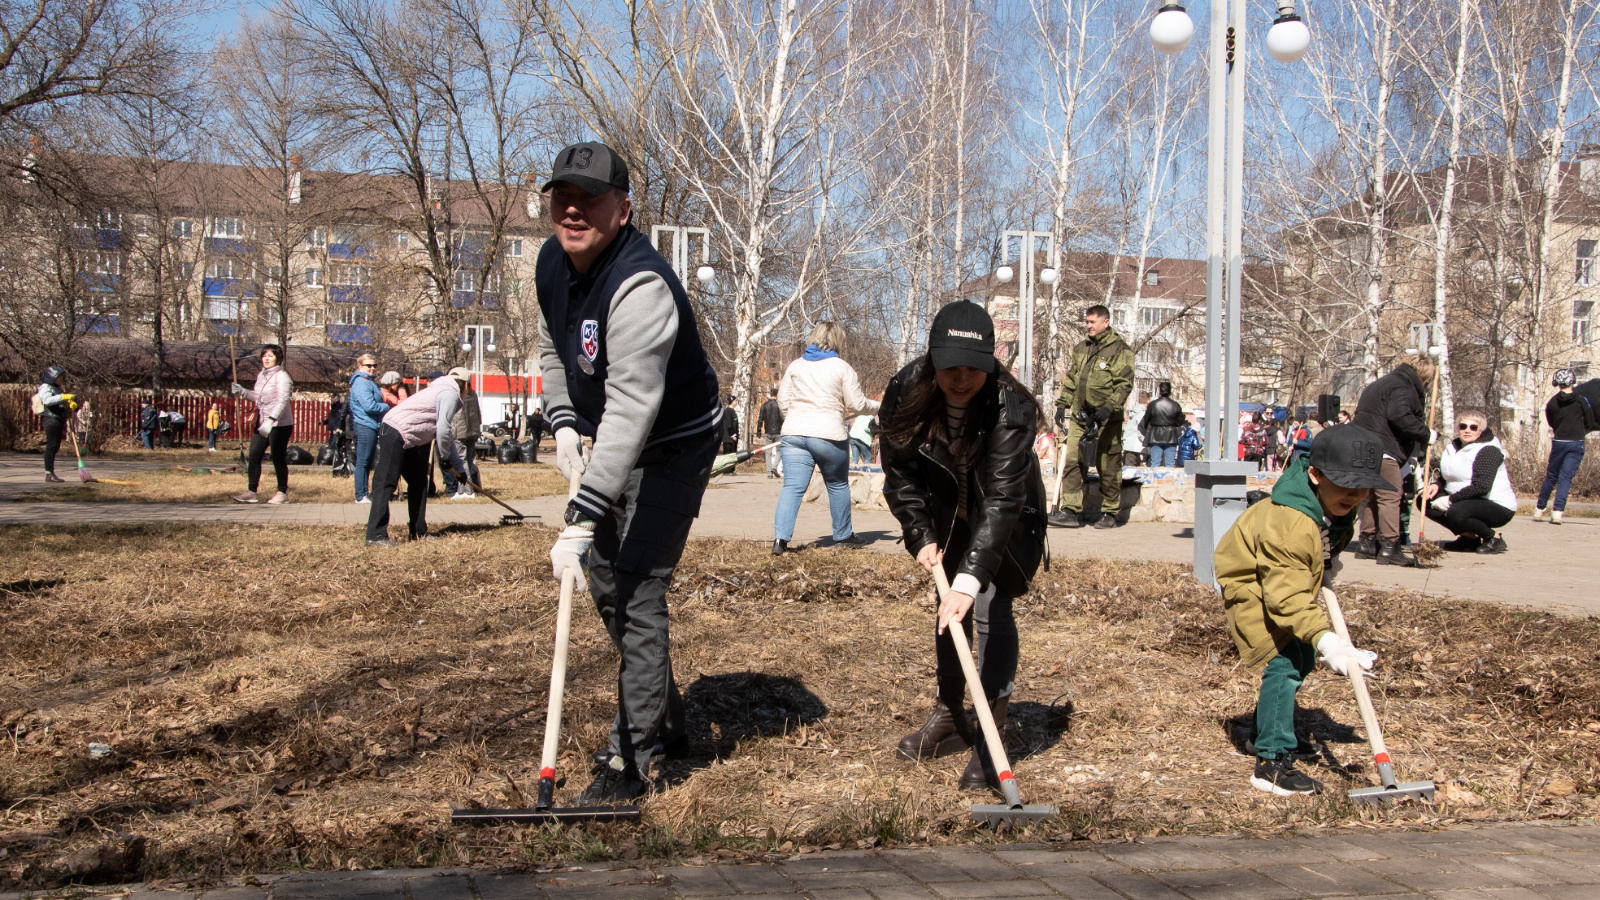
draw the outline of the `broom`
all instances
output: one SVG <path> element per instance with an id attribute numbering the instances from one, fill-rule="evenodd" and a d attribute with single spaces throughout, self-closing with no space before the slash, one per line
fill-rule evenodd
<path id="1" fill-rule="evenodd" d="M 86 469 L 76 437 L 75 431 L 69 430 L 69 434 L 71 435 L 78 467 L 78 474 L 82 483 L 102 483 L 129 486 L 137 486 L 142 482 L 99 478 L 92 476 Z"/>

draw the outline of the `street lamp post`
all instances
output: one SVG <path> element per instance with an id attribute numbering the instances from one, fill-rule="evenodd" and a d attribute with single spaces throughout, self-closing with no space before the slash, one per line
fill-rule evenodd
<path id="1" fill-rule="evenodd" d="M 1196 477 L 1194 569 L 1197 580 L 1215 585 L 1214 558 L 1216 545 L 1246 507 L 1246 481 L 1257 466 L 1237 459 L 1240 358 L 1240 322 L 1242 283 L 1242 231 L 1244 88 L 1246 77 L 1246 0 L 1212 0 L 1209 42 L 1209 118 L 1207 152 L 1207 330 L 1205 388 L 1205 458 L 1188 462 L 1185 469 Z M 1309 47 L 1310 34 L 1291 2 L 1279 1 L 1279 15 L 1267 37 L 1268 52 L 1280 62 L 1297 62 Z M 1186 49 L 1193 35 L 1193 24 L 1182 6 L 1170 1 L 1162 6 L 1150 26 L 1151 41 L 1161 53 L 1174 54 Z"/>
<path id="2" fill-rule="evenodd" d="M 465 335 L 461 347 L 462 351 L 474 354 L 472 370 L 477 379 L 474 390 L 481 395 L 483 387 L 482 382 L 484 354 L 496 352 L 494 325 L 467 325 L 464 327 Z"/>
<path id="3" fill-rule="evenodd" d="M 1038 283 L 1053 285 L 1057 279 L 1056 245 L 1050 232 L 1033 230 L 1006 230 L 1003 234 L 1001 257 L 1002 264 L 995 272 L 996 278 L 1003 283 L 1011 281 L 1015 273 L 1009 262 L 1011 242 L 1014 237 L 1019 243 L 1018 261 L 1021 268 L 1021 278 L 1018 284 L 1018 380 L 1033 391 L 1033 312 Z M 1040 239 L 1045 243 L 1046 267 L 1036 272 L 1034 265 L 1035 246 Z"/>
<path id="4" fill-rule="evenodd" d="M 709 229 L 702 227 L 662 225 L 653 225 L 651 229 L 651 244 L 661 253 L 661 235 L 670 235 L 672 239 L 671 264 L 681 283 L 687 284 L 690 260 L 689 238 L 697 236 L 700 240 L 699 266 L 694 270 L 695 278 L 703 284 L 709 284 L 715 276 L 715 271 L 710 265 L 710 246 Z"/>

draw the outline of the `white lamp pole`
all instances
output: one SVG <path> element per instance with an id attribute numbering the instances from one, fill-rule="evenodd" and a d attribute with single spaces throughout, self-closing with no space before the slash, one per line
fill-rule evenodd
<path id="1" fill-rule="evenodd" d="M 483 387 L 482 380 L 485 353 L 492 353 L 496 351 L 494 325 L 466 325 L 464 328 L 465 334 L 461 349 L 473 354 L 472 370 L 477 379 L 473 389 L 481 396 Z"/>
<path id="2" fill-rule="evenodd" d="M 1189 462 L 1185 468 L 1196 477 L 1194 572 L 1201 581 L 1214 584 L 1214 555 L 1216 544 L 1246 507 L 1246 480 L 1257 466 L 1237 460 L 1241 329 L 1243 152 L 1246 67 L 1245 31 L 1247 7 L 1245 0 L 1226 0 L 1212 0 L 1209 42 L 1209 120 L 1207 150 L 1207 331 L 1205 388 L 1205 459 Z M 1268 53 L 1281 62 L 1297 62 L 1309 47 L 1310 33 L 1290 2 L 1278 2 L 1279 15 L 1267 37 Z M 1194 27 L 1183 7 L 1170 1 L 1161 7 L 1150 28 L 1153 45 L 1162 52 L 1173 55 L 1188 47 Z"/>
<path id="3" fill-rule="evenodd" d="M 700 238 L 699 266 L 694 271 L 695 278 L 703 284 L 709 284 L 715 276 L 715 271 L 710 265 L 710 246 L 709 229 L 702 227 L 663 225 L 653 225 L 651 231 L 652 245 L 661 253 L 661 235 L 670 235 L 672 240 L 671 264 L 681 283 L 687 284 L 690 260 L 689 237 Z"/>
<path id="4" fill-rule="evenodd" d="M 1055 244 L 1051 232 L 1032 230 L 1006 230 L 1003 234 L 1001 257 L 1002 264 L 994 273 L 1000 282 L 1009 282 L 1013 276 L 1013 268 L 1009 265 L 1011 241 L 1014 237 L 1019 243 L 1018 263 L 1021 270 L 1021 279 L 1018 285 L 1018 380 L 1031 391 L 1033 387 L 1033 312 L 1038 283 L 1053 285 L 1058 277 Z M 1035 248 L 1041 239 L 1045 244 L 1046 266 L 1041 270 L 1035 270 L 1034 261 Z"/>

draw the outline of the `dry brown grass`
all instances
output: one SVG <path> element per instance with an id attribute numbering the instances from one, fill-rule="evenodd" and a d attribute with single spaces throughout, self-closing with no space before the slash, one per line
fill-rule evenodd
<path id="1" fill-rule="evenodd" d="M 761 854 L 813 847 L 991 841 L 966 816 L 975 796 L 956 791 L 961 756 L 915 766 L 892 757 L 894 740 L 920 723 L 931 702 L 931 606 L 925 580 L 906 557 L 817 549 L 775 559 L 758 543 L 692 543 L 674 589 L 673 657 L 694 721 L 692 758 L 666 765 L 666 789 L 646 801 L 643 826 L 466 830 L 446 824 L 451 803 L 518 804 L 536 785 L 555 592 L 545 560 L 551 529 L 448 529 L 449 539 L 386 553 L 363 553 L 357 533 L 309 528 L 150 528 L 7 529 L 0 630 L 8 662 L 0 676 L 6 764 L 0 771 L 0 872 L 8 889 L 77 880 L 218 879 L 287 868 L 530 864 L 609 857 Z M 1023 833 L 1030 840 L 1318 828 L 1354 823 L 1387 826 L 1596 814 L 1600 624 L 1404 593 L 1352 592 L 1343 598 L 1358 641 L 1382 654 L 1371 683 L 1402 778 L 1434 777 L 1443 789 L 1438 805 L 1381 810 L 1351 808 L 1343 790 L 1371 779 L 1347 682 L 1321 671 L 1306 682 L 1303 722 L 1349 770 L 1319 769 L 1331 791 L 1319 798 L 1276 799 L 1248 788 L 1249 760 L 1232 751 L 1228 727 L 1252 712 L 1256 685 L 1225 637 L 1217 601 L 1178 565 L 1061 562 L 1017 608 L 1024 654 L 1007 738 L 1026 797 L 1061 805 L 1062 817 Z M 586 603 L 575 618 L 559 799 L 570 799 L 586 779 L 586 755 L 603 743 L 614 705 L 615 654 Z M 146 856 L 128 872 L 89 852 L 124 833 L 148 839 Z M 537 711 L 487 734 L 483 726 L 528 705 Z M 115 748 L 107 759 L 90 758 L 91 741 Z"/>
<path id="2" fill-rule="evenodd" d="M 116 480 L 138 482 L 127 485 L 93 482 L 68 492 L 57 488 L 26 495 L 20 500 L 43 502 L 66 501 L 129 503 L 230 503 L 232 497 L 248 487 L 244 467 L 220 463 L 213 458 L 207 465 L 220 467 L 197 473 L 188 465 L 151 470 L 121 476 Z M 567 484 L 553 465 L 512 465 L 484 464 L 479 467 L 484 486 L 502 500 L 519 500 L 565 493 Z M 293 503 L 350 503 L 353 498 L 352 479 L 333 477 L 327 467 L 290 467 L 289 496 Z M 263 500 L 270 495 L 275 487 L 270 465 L 264 465 L 260 489 Z M 491 503 L 485 496 L 461 503 Z M 71 480 L 74 474 L 62 468 L 63 476 Z M 85 461 L 91 474 L 95 473 L 93 462 Z"/>

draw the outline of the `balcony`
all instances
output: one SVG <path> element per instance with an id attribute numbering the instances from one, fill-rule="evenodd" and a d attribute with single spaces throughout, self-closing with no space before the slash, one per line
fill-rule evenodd
<path id="1" fill-rule="evenodd" d="M 373 251 L 369 247 L 359 244 L 335 243 L 329 243 L 326 248 L 329 259 L 343 259 L 352 260 L 369 259 L 374 256 Z"/>
<path id="2" fill-rule="evenodd" d="M 364 286 L 356 285 L 330 285 L 328 289 L 328 298 L 334 302 L 357 303 L 372 303 L 372 298 Z"/>
<path id="3" fill-rule="evenodd" d="M 115 314 L 95 314 L 82 317 L 76 323 L 76 328 L 80 333 L 101 334 L 117 333 L 120 329 L 120 317 Z"/>
<path id="4" fill-rule="evenodd" d="M 372 326 L 366 325 L 353 325 L 331 324 L 326 326 L 326 336 L 329 341 L 343 343 L 372 343 L 374 339 Z"/>

